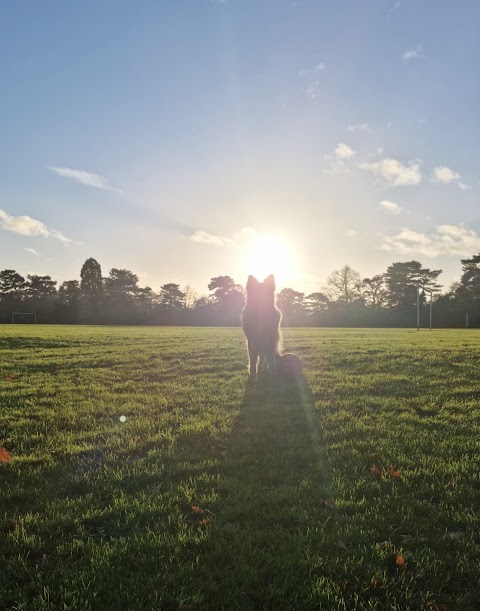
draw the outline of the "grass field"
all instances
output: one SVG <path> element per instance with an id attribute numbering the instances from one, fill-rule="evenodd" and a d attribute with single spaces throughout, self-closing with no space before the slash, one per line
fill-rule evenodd
<path id="1" fill-rule="evenodd" d="M 246 352 L 240 329 L 0 326 L 0 444 L 12 457 L 0 463 L 0 608 L 22 610 L 287 610 L 401 609 L 480 610 L 480 331 L 454 331 L 295 329 L 285 331 L 285 345 L 304 359 L 305 377 L 299 384 L 268 380 L 247 385 Z"/>

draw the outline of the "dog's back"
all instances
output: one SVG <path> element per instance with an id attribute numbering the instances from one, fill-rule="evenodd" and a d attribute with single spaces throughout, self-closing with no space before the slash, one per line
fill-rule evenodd
<path id="1" fill-rule="evenodd" d="M 249 276 L 247 284 L 247 298 L 242 317 L 243 328 L 246 336 L 250 361 L 250 374 L 255 376 L 257 360 L 260 359 L 260 365 L 264 359 L 267 365 L 273 371 L 275 367 L 275 360 L 280 351 L 280 343 L 281 339 L 280 330 L 281 313 L 275 304 L 275 282 L 272 274 L 261 283 L 253 276 Z"/>

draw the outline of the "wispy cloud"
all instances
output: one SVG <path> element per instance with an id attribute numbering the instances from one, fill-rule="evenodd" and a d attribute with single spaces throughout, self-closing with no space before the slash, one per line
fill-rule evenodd
<path id="1" fill-rule="evenodd" d="M 218 246 L 227 246 L 232 244 L 232 239 L 209 233 L 203 230 L 197 230 L 195 233 L 189 236 L 190 240 L 196 243 L 202 244 L 206 244 Z"/>
<path id="2" fill-rule="evenodd" d="M 356 124 L 349 124 L 346 128 L 348 132 L 353 133 L 359 131 L 370 131 L 370 129 L 367 123 L 365 121 L 364 123 Z"/>
<path id="3" fill-rule="evenodd" d="M 310 98 L 313 99 L 317 98 L 321 93 L 321 83 L 318 79 L 318 75 L 326 69 L 326 65 L 322 62 L 317 64 L 310 68 L 305 68 L 298 70 L 297 75 L 302 78 L 307 78 L 311 81 L 306 85 L 305 90 L 306 95 Z"/>
<path id="4" fill-rule="evenodd" d="M 348 173 L 349 169 L 346 164 L 348 161 L 353 159 L 356 155 L 356 151 L 346 144 L 342 142 L 339 142 L 332 153 L 325 156 L 325 160 L 330 161 L 330 166 L 323 171 L 331 174 L 344 173 Z"/>
<path id="5" fill-rule="evenodd" d="M 420 183 L 422 178 L 420 172 L 421 160 L 409 161 L 405 164 L 393 158 L 386 158 L 372 163 L 367 162 L 361 163 L 359 167 L 383 178 L 387 185 L 393 187 L 411 185 L 416 185 Z"/>
<path id="6" fill-rule="evenodd" d="M 422 45 L 418 45 L 414 48 L 406 50 L 402 55 L 403 62 L 407 62 L 416 59 L 424 57 Z"/>
<path id="7" fill-rule="evenodd" d="M 308 84 L 305 90 L 306 94 L 310 99 L 314 99 L 318 97 L 321 93 L 321 85 L 320 81 L 316 80 L 318 81 L 313 81 Z"/>
<path id="8" fill-rule="evenodd" d="M 402 213 L 407 212 L 407 210 L 406 210 L 397 204 L 391 201 L 387 200 L 382 200 L 379 205 L 380 207 L 389 212 L 393 214 L 398 215 Z"/>
<path id="9" fill-rule="evenodd" d="M 108 184 L 108 181 L 103 177 L 95 173 L 71 168 L 54 166 L 49 166 L 48 169 L 60 176 L 67 178 L 71 180 L 87 186 L 99 189 L 116 192 L 117 193 L 123 193 L 120 189 L 114 187 Z"/>
<path id="10" fill-rule="evenodd" d="M 325 63 L 321 62 L 310 68 L 305 68 L 301 69 L 297 72 L 298 76 L 303 77 L 308 77 L 320 72 L 325 71 L 326 67 Z"/>
<path id="11" fill-rule="evenodd" d="M 254 239 L 258 236 L 258 232 L 253 228 L 249 227 L 245 227 L 231 235 L 226 236 L 213 234 L 203 230 L 198 230 L 188 237 L 190 240 L 196 243 L 223 247 L 228 246 L 233 246 L 241 241 Z"/>
<path id="12" fill-rule="evenodd" d="M 38 236 L 46 238 L 54 238 L 66 244 L 74 242 L 73 241 L 54 229 L 48 228 L 45 224 L 38 220 L 34 219 L 29 216 L 11 216 L 0 208 L 0 228 L 4 230 L 19 234 L 25 236 Z"/>
<path id="13" fill-rule="evenodd" d="M 453 255 L 457 256 L 470 255 L 480 250 L 480 235 L 466 225 L 462 223 L 457 225 L 441 225 L 433 232 L 428 234 L 415 231 L 408 228 L 404 229 L 396 235 L 384 237 L 379 249 L 402 254 L 418 254 L 430 257 L 435 257 L 445 255 Z"/>
<path id="14" fill-rule="evenodd" d="M 387 21 L 391 21 L 390 20 L 396 11 L 397 12 L 400 8 L 401 4 L 400 0 L 396 0 L 390 9 L 388 14 L 387 17 Z"/>
<path id="15" fill-rule="evenodd" d="M 35 256 L 39 256 L 39 254 L 35 249 L 27 247 L 24 250 Z"/>
<path id="16" fill-rule="evenodd" d="M 453 183 L 457 185 L 461 190 L 466 190 L 471 188 L 471 186 L 466 184 L 461 181 L 461 177 L 459 173 L 446 166 L 438 166 L 433 169 L 432 174 L 430 180 L 432 183 L 443 184 L 448 184 Z"/>

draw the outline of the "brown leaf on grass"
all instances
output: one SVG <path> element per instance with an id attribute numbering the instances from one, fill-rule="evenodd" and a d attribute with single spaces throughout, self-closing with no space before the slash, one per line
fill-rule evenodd
<path id="1" fill-rule="evenodd" d="M 381 477 L 382 475 L 382 471 L 375 466 L 373 466 L 369 468 L 369 471 L 373 474 L 378 477 Z"/>
<path id="2" fill-rule="evenodd" d="M 340 589 L 345 589 L 348 583 L 348 581 L 344 580 L 336 580 L 332 582 Z"/>
<path id="3" fill-rule="evenodd" d="M 407 568 L 405 559 L 403 555 L 399 554 L 396 557 L 396 566 L 401 570 L 405 571 Z"/>
<path id="4" fill-rule="evenodd" d="M 211 524 L 212 520 L 211 518 L 205 518 L 199 523 L 203 526 L 207 526 Z"/>
<path id="5" fill-rule="evenodd" d="M 206 512 L 197 505 L 192 505 L 192 510 L 195 515 L 201 515 L 205 513 Z"/>
<path id="6" fill-rule="evenodd" d="M 16 377 L 17 376 L 11 375 L 5 378 L 6 381 L 14 381 Z"/>
<path id="7" fill-rule="evenodd" d="M 381 579 L 376 578 L 372 578 L 370 585 L 373 587 L 379 587 L 382 583 Z"/>
<path id="8" fill-rule="evenodd" d="M 0 462 L 7 462 L 11 460 L 11 455 L 5 448 L 1 447 L 0 448 Z"/>
<path id="9" fill-rule="evenodd" d="M 389 470 L 389 475 L 393 478 L 397 479 L 400 478 L 400 471 L 397 470 L 393 468 L 392 468 L 390 469 Z"/>

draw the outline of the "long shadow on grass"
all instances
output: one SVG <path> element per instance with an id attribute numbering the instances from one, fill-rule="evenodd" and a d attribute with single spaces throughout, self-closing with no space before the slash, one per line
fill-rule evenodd
<path id="1" fill-rule="evenodd" d="M 312 590 L 312 564 L 309 559 L 313 553 L 318 533 L 329 518 L 329 508 L 325 502 L 329 497 L 329 470 L 324 446 L 320 436 L 313 396 L 305 377 L 293 381 L 265 379 L 246 386 L 243 401 L 231 435 L 225 462 L 221 469 L 219 515 L 215 523 L 215 546 L 210 557 L 221 573 L 224 608 L 260 609 L 267 608 L 319 608 Z"/>

